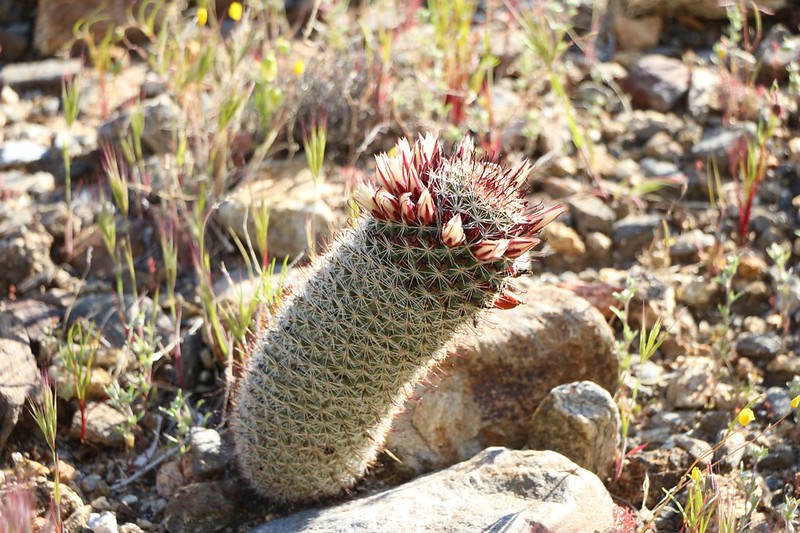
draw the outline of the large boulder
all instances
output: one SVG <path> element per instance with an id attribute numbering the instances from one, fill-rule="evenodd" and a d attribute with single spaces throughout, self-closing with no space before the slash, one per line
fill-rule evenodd
<path id="1" fill-rule="evenodd" d="M 532 449 L 548 449 L 562 454 L 577 464 L 603 478 L 611 472 L 619 442 L 621 421 L 617 405 L 608 391 L 591 382 L 585 381 L 556 386 L 542 402 L 534 415 L 531 434 L 528 447 Z"/>
<path id="2" fill-rule="evenodd" d="M 266 207 L 269 213 L 267 240 L 269 255 L 279 258 L 289 257 L 293 259 L 305 252 L 308 247 L 308 232 L 313 231 L 313 239 L 318 245 L 330 238 L 332 227 L 338 225 L 336 216 L 326 200 L 343 197 L 345 192 L 326 180 L 327 169 L 315 180 L 305 161 L 293 161 L 282 164 L 275 164 L 263 169 L 252 179 L 240 185 L 223 200 L 216 212 L 217 221 L 234 232 L 244 241 L 249 238 L 255 248 L 260 249 L 263 244 L 257 242 L 253 212 L 262 206 Z"/>
<path id="3" fill-rule="evenodd" d="M 16 425 L 23 410 L 27 398 L 36 396 L 39 390 L 39 374 L 36 363 L 29 344 L 29 340 L 24 325 L 9 311 L 0 312 L 0 451 L 1 453 L 9 436 Z"/>
<path id="4" fill-rule="evenodd" d="M 583 469 L 557 453 L 548 451 L 514 451 L 502 448 L 489 448 L 470 460 L 387 491 L 330 508 L 309 510 L 270 522 L 256 529 L 253 533 L 316 532 L 386 532 L 409 531 L 445 532 L 460 531 L 502 531 L 509 533 L 538 531 L 581 532 L 597 532 L 614 531 L 615 506 L 601 481 L 593 474 Z"/>
<path id="5" fill-rule="evenodd" d="M 600 312 L 588 302 L 568 290 L 535 284 L 531 279 L 521 278 L 516 283 L 527 292 L 526 303 L 512 310 L 489 311 L 476 331 L 463 335 L 452 347 L 451 367 L 441 367 L 442 378 L 430 377 L 436 386 L 424 383 L 417 386 L 403 413 L 395 418 L 387 440 L 387 449 L 400 459 L 401 463 L 390 463 L 391 468 L 407 475 L 414 475 L 434 469 L 442 468 L 467 459 L 489 446 L 523 447 L 529 438 L 533 413 L 548 392 L 557 385 L 585 380 L 593 381 L 611 393 L 615 391 L 618 379 L 618 362 L 615 354 L 613 333 Z"/>

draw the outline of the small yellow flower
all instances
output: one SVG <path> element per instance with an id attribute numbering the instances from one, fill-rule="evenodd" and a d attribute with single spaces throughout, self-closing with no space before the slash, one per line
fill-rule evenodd
<path id="1" fill-rule="evenodd" d="M 796 409 L 797 408 L 800 406 L 800 395 L 798 395 L 793 398 L 790 403 L 792 408 Z"/>
<path id="2" fill-rule="evenodd" d="M 695 467 L 692 468 L 690 475 L 691 479 L 696 483 L 699 483 L 702 479 L 702 474 L 699 468 L 695 466 Z"/>
<path id="3" fill-rule="evenodd" d="M 228 10 L 228 15 L 232 20 L 237 21 L 241 19 L 243 11 L 243 5 L 239 2 L 232 2 Z"/>
<path id="4" fill-rule="evenodd" d="M 755 415 L 751 408 L 743 408 L 738 415 L 738 422 L 743 426 L 747 426 L 751 422 L 755 420 Z"/>
<path id="5" fill-rule="evenodd" d="M 293 71 L 296 76 L 300 76 L 304 73 L 305 67 L 304 62 L 300 59 L 298 59 L 295 63 L 293 69 Z"/>
<path id="6" fill-rule="evenodd" d="M 198 25 L 202 27 L 206 25 L 208 20 L 208 12 L 206 8 L 198 8 L 196 14 L 196 21 Z"/>

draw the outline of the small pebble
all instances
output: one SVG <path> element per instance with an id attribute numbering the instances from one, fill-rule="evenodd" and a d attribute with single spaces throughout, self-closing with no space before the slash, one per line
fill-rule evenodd
<path id="1" fill-rule="evenodd" d="M 92 513 L 89 515 L 88 526 L 94 533 L 118 533 L 118 528 L 116 516 L 112 513 L 108 511 L 105 511 L 101 513 Z"/>

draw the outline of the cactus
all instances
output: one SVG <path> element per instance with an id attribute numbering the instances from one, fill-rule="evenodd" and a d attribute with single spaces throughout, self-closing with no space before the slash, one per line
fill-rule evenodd
<path id="1" fill-rule="evenodd" d="M 451 157 L 445 157 L 436 137 L 428 135 L 417 140 L 413 147 L 404 139 L 398 143 L 395 154 L 377 156 L 376 183 L 363 185 L 353 196 L 366 213 L 355 226 L 344 231 L 283 306 L 256 343 L 239 390 L 233 428 L 239 461 L 245 475 L 257 490 L 272 500 L 288 503 L 307 502 L 333 496 L 354 485 L 374 461 L 385 440 L 390 422 L 416 381 L 445 356 L 444 346 L 459 328 L 470 323 L 484 307 L 511 308 L 520 302 L 506 285 L 515 271 L 514 261 L 539 244 L 538 232 L 563 211 L 559 205 L 542 210 L 528 205 L 524 197 L 528 163 L 509 169 L 475 158 L 472 143 L 467 137 Z"/>

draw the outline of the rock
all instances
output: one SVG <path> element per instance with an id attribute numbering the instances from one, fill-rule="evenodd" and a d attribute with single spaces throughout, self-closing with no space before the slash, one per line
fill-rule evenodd
<path id="1" fill-rule="evenodd" d="M 179 460 L 175 460 L 164 463 L 160 466 L 156 474 L 156 490 L 159 496 L 169 499 L 184 485 L 184 479 Z"/>
<path id="2" fill-rule="evenodd" d="M 683 175 L 677 165 L 670 161 L 662 161 L 649 157 L 645 157 L 639 161 L 642 173 L 647 176 L 653 178 L 679 178 Z"/>
<path id="3" fill-rule="evenodd" d="M 763 399 L 760 403 L 756 404 L 756 408 L 761 408 L 765 410 L 767 419 L 772 423 L 790 414 L 793 410 L 791 406 L 791 397 L 787 389 L 780 387 L 769 387 L 765 392 Z"/>
<path id="4" fill-rule="evenodd" d="M 573 178 L 567 177 L 544 176 L 541 181 L 542 191 L 552 199 L 559 199 L 573 196 L 583 191 L 584 187 L 583 183 Z M 798 159 L 800 159 L 800 143 L 798 143 Z M 797 140 L 800 141 L 800 136 Z"/>
<path id="5" fill-rule="evenodd" d="M 37 365 L 29 344 L 29 340 L 23 324 L 9 311 L 0 312 L 0 451 L 1 453 L 10 434 L 16 425 L 23 410 L 28 397 L 37 397 L 39 393 L 40 380 Z"/>
<path id="6" fill-rule="evenodd" d="M 668 491 L 677 485 L 686 473 L 688 468 L 692 463 L 691 455 L 683 449 L 674 447 L 643 451 L 627 456 L 619 478 L 612 484 L 611 489 L 615 496 L 631 502 L 642 502 L 643 496 L 647 496 L 643 503 L 649 508 L 654 508 L 664 495 L 664 490 Z M 642 491 L 643 485 L 648 479 L 649 489 L 646 495 Z"/>
<path id="7" fill-rule="evenodd" d="M 0 170 L 22 167 L 26 165 L 40 161 L 47 153 L 50 148 L 36 142 L 25 140 L 18 140 L 16 141 L 6 141 L 0 148 Z"/>
<path id="8" fill-rule="evenodd" d="M 677 301 L 682 304 L 699 309 L 705 309 L 717 297 L 721 290 L 720 285 L 704 276 L 694 276 L 684 280 L 684 281 L 678 285 L 676 293 Z"/>
<path id="9" fill-rule="evenodd" d="M 107 496 L 109 493 L 109 486 L 99 474 L 93 473 L 83 478 L 80 483 L 80 486 L 84 493 L 91 495 L 94 497 L 99 496 Z"/>
<path id="10" fill-rule="evenodd" d="M 243 239 L 249 234 L 255 248 L 260 249 L 263 245 L 256 240 L 256 228 L 252 211 L 264 204 L 270 212 L 267 239 L 269 255 L 279 258 L 294 258 L 304 253 L 308 247 L 307 220 L 313 220 L 313 233 L 315 242 L 319 243 L 330 237 L 330 230 L 335 224 L 335 215 L 322 198 L 335 195 L 330 185 L 326 184 L 324 174 L 320 176 L 320 183 L 316 185 L 310 170 L 305 162 L 292 162 L 282 165 L 276 165 L 265 170 L 253 179 L 241 185 L 223 200 L 216 213 L 217 219 Z"/>
<path id="11" fill-rule="evenodd" d="M 756 58 L 759 62 L 760 67 L 758 73 L 761 82 L 768 85 L 775 81 L 784 82 L 788 77 L 788 66 L 800 60 L 800 37 L 792 35 L 783 24 L 779 23 L 772 27 L 760 42 L 756 54 Z"/>
<path id="12" fill-rule="evenodd" d="M 221 437 L 216 430 L 199 427 L 195 427 L 190 429 L 189 443 L 191 448 L 192 468 L 194 475 L 200 479 L 206 479 L 220 475 L 226 467 L 229 454 L 224 453 Z"/>
<path id="13" fill-rule="evenodd" d="M 688 96 L 688 110 L 690 115 L 701 123 L 705 122 L 711 112 L 720 110 L 722 106 L 721 97 L 721 88 L 722 84 L 719 72 L 706 67 L 694 66 L 691 72 L 691 78 Z"/>
<path id="14" fill-rule="evenodd" d="M 261 510 L 255 509 L 250 505 L 241 505 L 246 501 L 250 501 L 255 497 L 251 494 L 244 494 L 240 483 L 232 481 L 215 481 L 217 482 L 194 483 L 181 488 L 168 503 L 165 510 L 164 524 L 167 530 L 172 532 L 213 533 L 246 521 L 248 516 L 258 515 Z"/>
<path id="15" fill-rule="evenodd" d="M 52 94 L 61 94 L 62 81 L 75 76 L 79 74 L 81 69 L 81 59 L 48 59 L 41 61 L 26 63 L 15 63 L 9 64 L 0 69 L 0 85 L 5 85 L 17 92 L 36 90 Z M 72 32 L 71 24 L 68 31 Z"/>
<path id="16" fill-rule="evenodd" d="M 92 509 L 90 505 L 81 505 L 64 520 L 63 527 L 64 533 L 82 533 L 88 525 L 89 516 L 91 515 Z"/>
<path id="17" fill-rule="evenodd" d="M 634 103 L 643 108 L 666 112 L 674 108 L 683 96 L 688 92 L 689 86 L 690 72 L 688 66 L 679 60 L 656 54 L 648 54 L 641 57 L 630 70 L 628 76 L 621 81 L 621 85 L 626 92 L 630 94 Z"/>
<path id="18" fill-rule="evenodd" d="M 711 445 L 706 441 L 683 434 L 678 434 L 670 437 L 662 448 L 667 448 L 674 446 L 684 450 L 689 453 L 693 461 L 697 461 L 697 465 L 701 468 L 705 468 L 713 459 L 714 454 Z"/>
<path id="19" fill-rule="evenodd" d="M 730 471 L 738 468 L 742 460 L 747 447 L 745 436 L 739 431 L 729 432 L 723 429 L 718 437 L 719 442 L 715 452 L 715 460 L 717 464 L 726 466 Z"/>
<path id="20" fill-rule="evenodd" d="M 607 235 L 611 235 L 612 225 L 616 219 L 615 213 L 607 203 L 597 196 L 584 196 L 570 199 L 567 203 L 571 215 L 579 232 L 584 235 L 596 231 Z"/>
<path id="21" fill-rule="evenodd" d="M 270 522 L 256 529 L 254 533 L 354 531 L 425 531 L 432 532 L 501 530 L 508 533 L 539 531 L 611 531 L 614 523 L 614 503 L 598 478 L 557 453 L 546 451 L 514 451 L 502 448 L 488 448 L 472 459 L 390 490 L 326 509 L 313 509 Z"/>
<path id="22" fill-rule="evenodd" d="M 669 383 L 665 397 L 674 409 L 701 409 L 711 397 L 713 380 L 712 376 L 713 366 L 708 358 L 694 357 L 688 357 Z"/>
<path id="23" fill-rule="evenodd" d="M 792 375 L 800 375 L 800 357 L 795 355 L 791 356 L 783 354 L 779 354 L 768 362 L 767 367 L 768 372 Z"/>
<path id="24" fill-rule="evenodd" d="M 87 423 L 85 439 L 88 443 L 111 447 L 122 447 L 126 444 L 124 436 L 116 429 L 123 427 L 126 421 L 126 416 L 109 405 L 97 402 L 89 402 L 86 408 L 86 417 Z M 70 431 L 70 437 L 80 440 L 81 432 L 81 412 L 77 409 L 73 416 Z"/>
<path id="25" fill-rule="evenodd" d="M 658 160 L 669 161 L 674 161 L 679 159 L 683 154 L 683 149 L 681 145 L 672 139 L 668 133 L 662 131 L 656 133 L 649 139 L 645 145 L 645 152 L 648 156 Z"/>
<path id="26" fill-rule="evenodd" d="M 145 533 L 145 530 L 144 530 L 136 524 L 132 523 L 126 523 L 119 526 L 119 533 Z M 142 524 L 145 525 L 147 524 Z"/>
<path id="27" fill-rule="evenodd" d="M 31 174 L 18 171 L 9 171 L 3 173 L 0 183 L 0 193 L 23 194 L 28 194 L 35 197 L 41 196 L 55 191 L 55 179 L 52 174 L 45 172 L 38 172 Z"/>
<path id="28" fill-rule="evenodd" d="M 117 519 L 114 513 L 107 511 L 100 513 L 91 513 L 88 518 L 88 527 L 95 533 L 118 533 L 118 528 Z"/>
<path id="29" fill-rule="evenodd" d="M 130 23 L 130 13 L 137 14 L 145 2 L 141 0 L 136 0 L 132 2 L 121 0 L 84 0 L 77 2 L 66 0 L 38 0 L 34 38 L 34 46 L 37 53 L 44 56 L 51 55 L 73 40 L 73 27 L 80 21 L 101 15 L 100 21 L 92 25 L 91 31 L 95 39 L 99 42 L 103 38 L 110 27 L 120 31 L 125 29 L 125 25 Z M 179 0 L 177 8 L 179 12 L 186 8 L 186 2 Z M 156 15 L 154 19 L 157 29 L 163 16 Z"/>
<path id="30" fill-rule="evenodd" d="M 600 312 L 585 300 L 566 290 L 548 286 L 538 286 L 528 279 L 521 278 L 516 281 L 527 294 L 522 296 L 526 303 L 514 309 L 500 312 L 489 311 L 476 333 L 463 335 L 452 344 L 451 351 L 458 355 L 435 387 L 418 385 L 412 394 L 418 401 L 406 403 L 406 412 L 396 416 L 385 447 L 401 460 L 402 464 L 393 463 L 390 467 L 406 475 L 442 468 L 467 459 L 486 447 L 496 445 L 520 448 L 527 442 L 531 430 L 530 421 L 536 407 L 554 386 L 584 380 L 592 381 L 611 392 L 617 387 L 618 363 L 614 350 L 613 334 Z"/>
<path id="31" fill-rule="evenodd" d="M 722 4 L 717 0 L 624 0 L 622 4 L 624 12 L 630 16 L 635 16 L 649 14 L 659 14 L 665 16 L 689 15 L 703 19 L 723 19 L 727 18 L 726 4 Z M 787 0 L 764 0 L 759 2 L 759 8 L 772 13 L 784 7 L 788 4 Z"/>
<path id="32" fill-rule="evenodd" d="M 112 293 L 90 293 L 78 297 L 68 317 L 68 325 L 72 324 L 79 319 L 93 322 L 102 332 L 102 336 L 111 346 L 119 348 L 124 346 L 126 341 L 126 327 L 120 321 L 118 297 Z M 153 322 L 153 312 L 157 313 L 154 323 L 156 331 L 154 333 L 155 337 L 161 336 L 162 342 L 167 343 L 171 337 L 174 329 L 168 316 L 155 307 L 152 300 L 148 297 L 140 297 L 137 301 L 132 295 L 125 295 L 123 299 L 124 303 L 126 324 L 131 325 L 142 318 L 146 324 Z"/>
<path id="33" fill-rule="evenodd" d="M 594 260 L 609 260 L 611 251 L 613 244 L 611 238 L 604 234 L 599 232 L 591 232 L 586 236 L 585 243 L 587 249 Z"/>
<path id="34" fill-rule="evenodd" d="M 586 247 L 580 236 L 577 232 L 570 227 L 558 221 L 554 221 L 547 226 L 543 232 L 548 245 L 554 252 L 554 259 L 560 258 L 561 259 L 576 258 L 582 256 L 586 251 Z"/>
<path id="35" fill-rule="evenodd" d="M 791 446 L 784 444 L 780 444 L 769 449 L 768 455 L 758 462 L 757 466 L 759 469 L 772 470 L 780 470 L 792 467 L 795 463 L 795 453 Z"/>
<path id="36" fill-rule="evenodd" d="M 664 23 L 663 18 L 659 16 L 652 16 L 637 18 L 630 18 L 621 13 L 616 13 L 612 23 L 614 36 L 616 37 L 617 47 L 619 51 L 636 51 L 645 50 L 653 47 L 657 45 L 661 36 Z"/>
<path id="37" fill-rule="evenodd" d="M 698 229 L 695 229 L 678 236 L 670 247 L 669 251 L 671 260 L 676 263 L 685 262 L 689 263 L 698 261 L 701 253 L 704 253 L 716 243 L 715 237 Z"/>
<path id="38" fill-rule="evenodd" d="M 656 237 L 663 220 L 662 216 L 658 214 L 645 214 L 641 215 L 631 215 L 619 220 L 613 225 L 612 238 L 617 252 L 627 259 L 631 259 L 645 247 L 650 245 Z"/>
<path id="39" fill-rule="evenodd" d="M 99 142 L 105 141 L 115 143 L 129 133 L 131 121 L 136 113 L 141 112 L 144 118 L 144 125 L 141 138 L 143 147 L 151 154 L 162 154 L 176 149 L 175 143 L 178 120 L 181 110 L 172 100 L 165 94 L 141 103 L 141 108 L 127 108 L 122 111 L 114 118 L 102 124 L 98 131 Z"/>
<path id="40" fill-rule="evenodd" d="M 0 26 L 0 60 L 10 63 L 21 61 L 28 51 L 32 28 L 32 21 L 22 21 L 17 23 L 6 26 Z"/>
<path id="41" fill-rule="evenodd" d="M 739 357 L 747 357 L 751 359 L 772 359 L 779 354 L 783 346 L 782 340 L 780 336 L 774 333 L 760 334 L 751 334 L 740 334 L 736 343 L 736 352 Z"/>
<path id="42" fill-rule="evenodd" d="M 725 126 L 717 128 L 707 129 L 703 132 L 702 138 L 692 146 L 690 153 L 697 160 L 701 160 L 704 164 L 711 159 L 715 160 L 719 166 L 721 173 L 728 169 L 729 160 L 728 155 L 728 150 L 744 136 L 746 132 L 753 133 L 754 128 L 752 124 L 746 123 L 743 125 Z"/>
<path id="43" fill-rule="evenodd" d="M 608 391 L 589 381 L 584 381 L 557 386 L 552 389 L 539 406 L 533 416 L 531 423 L 532 429 L 527 447 L 533 449 L 546 449 L 558 452 L 577 464 L 603 478 L 609 473 L 614 463 L 615 454 L 617 450 L 621 423 L 618 408 Z"/>
<path id="44" fill-rule="evenodd" d="M 62 308 L 58 307 L 37 299 L 18 299 L 7 307 L 22 324 L 28 335 L 31 347 L 36 355 L 39 350 L 41 341 L 50 336 L 63 316 L 64 312 Z"/>
<path id="45" fill-rule="evenodd" d="M 755 255 L 741 255 L 736 274 L 746 280 L 759 280 L 765 278 L 769 270 L 767 263 L 762 257 Z"/>

